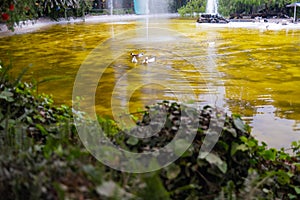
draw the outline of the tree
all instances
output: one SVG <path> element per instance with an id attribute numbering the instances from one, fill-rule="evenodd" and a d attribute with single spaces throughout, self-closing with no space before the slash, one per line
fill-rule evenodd
<path id="1" fill-rule="evenodd" d="M 77 17 L 82 16 L 87 12 L 92 9 L 92 6 L 93 0 L 54 0 L 56 1 L 50 0 L 40 0 L 39 4 L 39 8 L 41 11 L 43 15 L 48 16 L 54 19 L 56 19 L 62 17 L 68 18 L 66 17 L 72 16 Z"/>
<path id="2" fill-rule="evenodd" d="M 187 4 L 188 0 L 174 0 L 171 5 L 171 11 L 173 12 L 177 12 L 178 9 Z"/>
<path id="3" fill-rule="evenodd" d="M 219 0 L 219 11 L 222 15 L 226 15 L 227 16 L 230 14 L 235 13 L 239 14 L 243 13 L 248 14 L 256 13 L 261 10 L 270 11 L 270 10 L 274 10 L 277 12 L 281 11 L 286 10 L 285 6 L 293 1 L 291 0 Z"/>
<path id="4" fill-rule="evenodd" d="M 193 16 L 194 13 L 201 13 L 205 12 L 206 2 L 206 0 L 190 0 L 187 4 L 178 9 L 178 13 L 182 16 L 184 16 L 188 14 L 191 16 Z"/>
<path id="5" fill-rule="evenodd" d="M 5 23 L 10 30 L 14 30 L 15 25 L 19 25 L 20 22 L 28 19 L 32 19 L 36 17 L 37 17 L 36 2 L 35 0 L 0 0 L 0 9 L 1 17 L 0 22 Z"/>
<path id="6" fill-rule="evenodd" d="M 33 19 L 43 16 L 52 17 L 50 18 L 56 19 L 61 17 L 76 16 L 74 17 L 82 16 L 92 8 L 92 4 L 93 0 L 0 0 L 0 11 L 1 17 L 0 22 L 7 25 L 8 29 L 13 31 L 15 26 L 19 25 L 22 22 Z"/>

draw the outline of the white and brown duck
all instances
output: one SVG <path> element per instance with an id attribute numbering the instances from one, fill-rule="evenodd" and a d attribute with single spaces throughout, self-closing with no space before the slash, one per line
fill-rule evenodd
<path id="1" fill-rule="evenodd" d="M 138 58 L 142 57 L 145 55 L 143 53 L 139 53 L 135 54 L 136 53 L 130 53 L 131 57 L 132 57 L 131 62 L 133 63 L 137 63 L 138 62 Z"/>
<path id="2" fill-rule="evenodd" d="M 142 63 L 145 64 L 152 63 L 156 61 L 156 57 L 154 56 L 150 56 L 152 57 L 145 57 L 145 58 Z"/>

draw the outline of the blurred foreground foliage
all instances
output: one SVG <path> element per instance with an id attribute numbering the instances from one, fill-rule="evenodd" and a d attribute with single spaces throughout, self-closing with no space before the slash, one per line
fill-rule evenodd
<path id="1" fill-rule="evenodd" d="M 212 151 L 204 159 L 199 150 L 213 120 L 214 109 L 208 106 L 196 113 L 199 118 L 199 129 L 192 145 L 178 160 L 166 167 L 155 172 L 140 174 L 133 174 L 117 171 L 107 167 L 93 158 L 83 146 L 77 134 L 73 119 L 84 115 L 67 106 L 55 106 L 50 96 L 36 94 L 35 85 L 21 82 L 22 72 L 19 77 L 13 78 L 9 76 L 9 70 L 13 66 L 0 63 L 0 162 L 0 195 L 6 199 L 300 199 L 300 159 L 299 154 L 300 142 L 292 142 L 289 155 L 283 150 L 268 148 L 266 144 L 259 144 L 257 140 L 251 136 L 249 127 L 245 125 L 238 115 L 227 117 L 219 139 Z M 134 140 L 119 129 L 112 120 L 99 118 L 99 122 L 105 129 L 107 135 L 116 144 L 135 152 L 152 149 L 162 146 L 171 140 L 176 133 L 182 105 L 175 102 L 163 102 L 147 107 L 141 120 L 137 123 L 140 127 L 149 124 L 149 112 L 158 108 L 168 111 L 167 122 L 157 136 L 153 136 L 148 140 Z M 130 131 L 138 131 L 134 128 Z"/>

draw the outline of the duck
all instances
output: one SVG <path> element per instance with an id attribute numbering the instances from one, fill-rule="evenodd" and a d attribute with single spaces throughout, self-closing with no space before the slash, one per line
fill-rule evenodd
<path id="1" fill-rule="evenodd" d="M 156 57 L 152 56 L 154 57 L 146 57 L 143 61 L 142 63 L 145 64 L 152 63 L 156 61 Z"/>
<path id="2" fill-rule="evenodd" d="M 136 56 L 133 56 L 131 62 L 133 63 L 137 63 L 138 61 Z"/>
<path id="3" fill-rule="evenodd" d="M 133 57 L 139 57 L 137 58 L 144 56 L 144 54 L 142 53 L 134 54 L 136 53 L 131 53 L 129 54 Z"/>
<path id="4" fill-rule="evenodd" d="M 210 47 L 214 47 L 215 46 L 215 42 L 208 42 L 208 46 Z"/>
<path id="5" fill-rule="evenodd" d="M 142 53 L 137 53 L 139 54 L 131 53 L 129 54 L 133 57 L 132 58 L 131 62 L 133 63 L 137 63 L 138 61 L 138 59 L 136 59 L 144 56 L 144 54 Z"/>

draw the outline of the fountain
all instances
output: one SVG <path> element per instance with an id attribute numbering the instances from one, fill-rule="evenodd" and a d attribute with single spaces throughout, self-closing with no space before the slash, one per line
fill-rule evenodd
<path id="1" fill-rule="evenodd" d="M 110 14 L 113 15 L 113 0 L 110 0 L 109 6 L 110 8 Z"/>
<path id="2" fill-rule="evenodd" d="M 135 13 L 139 15 L 150 14 L 167 13 L 168 13 L 169 9 L 169 6 L 172 0 L 163 0 L 165 1 L 157 0 L 134 0 L 134 7 Z"/>
<path id="3" fill-rule="evenodd" d="M 200 16 L 197 20 L 198 23 L 228 23 L 229 21 L 220 15 L 218 13 L 218 0 L 208 0 L 207 2 L 206 9 L 206 13 L 200 15 Z"/>
<path id="4" fill-rule="evenodd" d="M 218 1 L 216 0 L 208 0 L 207 2 L 206 9 L 206 13 L 211 14 L 218 14 Z"/>

